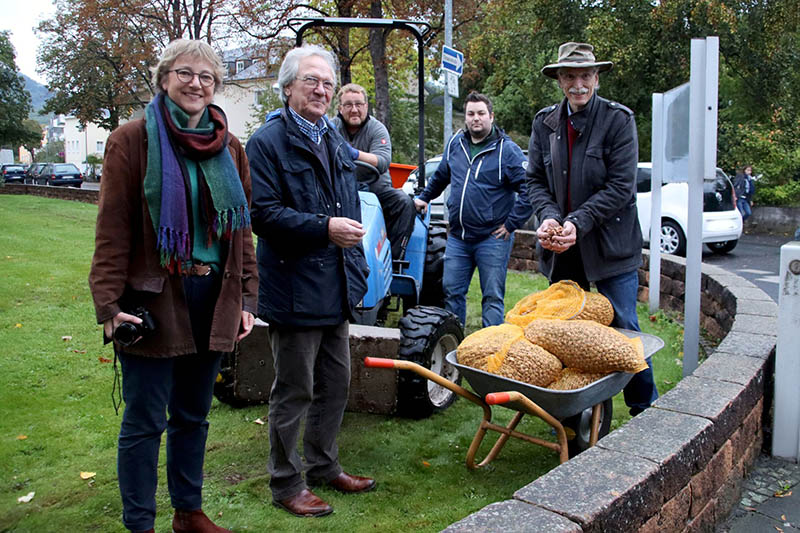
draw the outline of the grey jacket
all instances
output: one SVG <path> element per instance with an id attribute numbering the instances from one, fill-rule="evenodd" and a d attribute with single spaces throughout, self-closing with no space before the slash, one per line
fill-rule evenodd
<path id="1" fill-rule="evenodd" d="M 372 116 L 368 115 L 364 123 L 353 136 L 347 130 L 340 114 L 330 120 L 345 140 L 358 150 L 375 155 L 378 159 L 377 169 L 380 174 L 380 180 L 386 180 L 391 187 L 391 179 L 389 171 L 392 155 L 392 147 L 388 130 L 383 124 Z M 356 172 L 360 181 L 364 181 L 362 173 Z"/>
<path id="2" fill-rule="evenodd" d="M 527 172 L 530 199 L 540 222 L 549 218 L 562 222 L 569 220 L 577 227 L 577 241 L 588 281 L 602 280 L 637 269 L 641 264 L 642 237 L 637 214 L 635 189 L 638 155 L 638 141 L 633 111 L 620 104 L 603 98 L 595 94 L 585 109 L 573 115 L 573 125 L 580 133 L 573 145 L 570 169 L 567 140 L 567 100 L 539 111 L 533 120 Z M 559 255 L 538 246 L 541 259 L 540 270 L 550 279 Z M 569 194 L 566 182 L 569 174 Z"/>

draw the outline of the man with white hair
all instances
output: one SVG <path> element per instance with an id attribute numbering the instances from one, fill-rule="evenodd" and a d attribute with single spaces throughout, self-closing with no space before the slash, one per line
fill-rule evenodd
<path id="1" fill-rule="evenodd" d="M 541 224 L 537 231 L 539 270 L 553 282 L 570 279 L 588 290 L 591 282 L 612 304 L 615 316 L 612 326 L 639 331 L 636 307 L 638 292 L 638 269 L 642 262 L 642 235 L 638 220 L 635 195 L 638 154 L 637 132 L 633 112 L 621 104 L 600 97 L 596 92 L 599 85 L 599 73 L 613 68 L 610 61 L 596 61 L 591 44 L 570 42 L 559 46 L 558 61 L 541 69 L 544 75 L 556 79 L 565 96 L 561 103 L 540 110 L 534 118 L 529 146 L 528 185 L 531 202 Z M 636 374 L 624 389 L 624 397 L 632 415 L 642 412 L 659 396 L 653 380 L 651 360 L 648 369 Z"/>
<path id="2" fill-rule="evenodd" d="M 251 137 L 246 148 L 253 185 L 251 222 L 258 239 L 257 257 L 260 278 L 258 316 L 268 322 L 276 376 L 269 398 L 270 482 L 274 504 L 297 516 L 323 516 L 331 513 L 333 508 L 308 489 L 308 485 L 325 484 L 347 494 L 374 489 L 375 480 L 345 473 L 339 464 L 336 440 L 349 394 L 350 362 L 348 325 L 354 309 L 366 291 L 366 264 L 361 239 L 365 233 L 360 221 L 360 207 L 350 148 L 326 118 L 336 84 L 334 58 L 330 52 L 312 44 L 290 50 L 280 67 L 278 84 L 284 108 L 269 115 L 264 125 Z M 303 441 L 304 469 L 297 445 L 303 417 L 306 421 Z"/>

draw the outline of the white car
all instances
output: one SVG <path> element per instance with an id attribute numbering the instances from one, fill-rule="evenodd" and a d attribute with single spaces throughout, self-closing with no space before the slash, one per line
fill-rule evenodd
<path id="1" fill-rule="evenodd" d="M 735 199 L 731 181 L 723 171 L 718 167 L 715 178 L 704 182 L 702 242 L 714 253 L 727 253 L 734 249 L 742 232 L 742 221 L 741 216 L 735 205 Z M 688 219 L 688 183 L 684 182 L 663 183 L 661 191 L 661 249 L 662 253 L 685 255 L 686 250 Z M 637 184 L 637 206 L 639 221 L 645 242 L 649 242 L 651 221 L 651 179 L 652 163 L 638 163 Z"/>
<path id="2" fill-rule="evenodd" d="M 444 191 L 440 196 L 429 202 L 429 208 L 431 211 L 431 218 L 442 220 L 444 217 Z M 425 170 L 426 184 L 436 171 L 442 158 L 441 156 L 436 156 L 427 160 L 425 164 Z M 417 184 L 417 171 L 416 169 L 410 173 L 406 181 L 402 186 L 402 190 L 408 194 L 415 195 Z"/>

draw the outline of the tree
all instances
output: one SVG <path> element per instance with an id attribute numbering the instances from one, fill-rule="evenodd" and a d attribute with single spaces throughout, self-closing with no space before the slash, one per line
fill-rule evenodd
<path id="1" fill-rule="evenodd" d="M 29 133 L 29 137 L 20 144 L 31 153 L 35 161 L 36 151 L 40 149 L 42 145 L 43 130 L 41 125 L 37 121 L 30 119 L 23 120 L 23 128 Z"/>
<path id="2" fill-rule="evenodd" d="M 6 31 L 0 31 L 0 146 L 15 148 L 20 145 L 33 142 L 37 139 L 41 142 L 41 129 L 36 137 L 29 128 L 25 127 L 24 122 L 27 118 L 31 110 L 31 96 L 24 88 L 24 79 L 19 75 L 15 60 L 15 53 Z"/>

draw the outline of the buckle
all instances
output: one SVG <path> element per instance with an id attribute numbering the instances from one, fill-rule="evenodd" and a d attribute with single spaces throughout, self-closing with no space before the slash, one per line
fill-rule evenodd
<path id="1" fill-rule="evenodd" d="M 200 264 L 193 264 L 189 269 L 188 273 L 192 276 L 206 276 L 210 274 L 212 269 L 210 265 Z"/>

